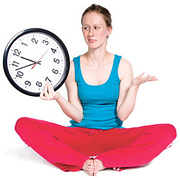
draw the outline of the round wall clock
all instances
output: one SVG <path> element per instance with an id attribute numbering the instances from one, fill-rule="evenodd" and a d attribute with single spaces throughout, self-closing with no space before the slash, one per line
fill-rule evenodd
<path id="1" fill-rule="evenodd" d="M 5 49 L 3 59 L 3 65 L 4 71 L 7 77 L 10 82 L 16 89 L 25 94 L 32 96 L 39 96 L 42 91 L 44 86 L 47 81 L 51 83 L 55 91 L 64 83 L 67 77 L 69 70 L 70 63 L 69 56 L 67 49 L 62 40 L 53 33 L 47 30 L 38 28 L 31 28 L 22 31 L 13 37 L 8 44 Z"/>

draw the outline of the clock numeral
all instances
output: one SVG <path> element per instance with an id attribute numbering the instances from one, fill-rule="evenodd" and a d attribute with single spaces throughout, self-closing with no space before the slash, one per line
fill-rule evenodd
<path id="1" fill-rule="evenodd" d="M 17 56 L 18 58 L 20 56 L 21 52 L 20 50 L 16 49 L 14 49 L 14 51 L 13 55 Z"/>
<path id="2" fill-rule="evenodd" d="M 18 67 L 19 65 L 19 63 L 15 61 L 13 61 L 12 66 Z"/>
<path id="3" fill-rule="evenodd" d="M 37 42 L 39 41 L 34 38 L 32 38 L 31 41 L 36 44 L 39 43 Z"/>
<path id="4" fill-rule="evenodd" d="M 22 78 L 23 77 L 24 73 L 20 71 L 18 71 L 16 77 Z"/>
<path id="5" fill-rule="evenodd" d="M 47 40 L 43 40 L 42 43 L 46 45 L 50 44 L 49 43 Z"/>
<path id="6" fill-rule="evenodd" d="M 53 51 L 51 52 L 56 53 L 57 50 L 52 48 L 50 49 Z"/>
<path id="7" fill-rule="evenodd" d="M 29 46 L 25 43 L 21 42 L 22 45 L 27 46 Z"/>
<path id="8" fill-rule="evenodd" d="M 60 63 L 60 60 L 55 58 L 54 59 L 53 61 L 58 64 Z"/>
<path id="9" fill-rule="evenodd" d="M 47 77 L 45 79 L 46 82 L 48 79 L 49 82 L 53 82 Z"/>
<path id="10" fill-rule="evenodd" d="M 31 86 L 31 82 L 26 80 L 25 83 L 25 85 Z"/>
<path id="11" fill-rule="evenodd" d="M 54 69 L 52 69 L 52 71 L 54 74 L 58 74 L 58 70 Z"/>
<path id="12" fill-rule="evenodd" d="M 37 80 L 36 84 L 38 87 L 42 87 L 42 83 L 38 81 Z"/>

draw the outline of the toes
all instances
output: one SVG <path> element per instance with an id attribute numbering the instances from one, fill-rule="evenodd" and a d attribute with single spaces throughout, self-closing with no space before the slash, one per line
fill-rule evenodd
<path id="1" fill-rule="evenodd" d="M 88 174 L 92 176 L 93 174 L 94 176 L 94 169 L 95 171 L 93 160 L 86 160 L 83 166 L 83 170 L 85 170 Z"/>
<path id="2" fill-rule="evenodd" d="M 84 164 L 83 168 L 86 172 L 87 171 L 88 174 L 92 176 L 93 174 L 94 176 L 97 175 L 98 172 L 106 168 L 104 167 L 102 162 L 100 160 L 96 159 L 97 160 L 87 160 Z"/>
<path id="3" fill-rule="evenodd" d="M 94 176 L 94 168 L 89 168 L 88 170 L 88 174 L 92 176 L 93 174 Z"/>
<path id="4" fill-rule="evenodd" d="M 94 166 L 94 164 L 93 160 L 89 160 L 89 164 L 90 166 Z"/>
<path id="5" fill-rule="evenodd" d="M 98 172 L 99 171 L 94 170 L 93 175 L 96 176 Z"/>
<path id="6" fill-rule="evenodd" d="M 94 166 L 93 160 L 90 160 L 88 168 L 88 171 L 89 175 L 94 175 L 94 169 L 95 171 Z"/>

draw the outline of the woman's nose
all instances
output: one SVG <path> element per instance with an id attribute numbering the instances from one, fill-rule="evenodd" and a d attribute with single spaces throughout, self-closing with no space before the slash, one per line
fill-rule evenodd
<path id="1" fill-rule="evenodd" d="M 94 36 L 94 31 L 91 27 L 89 31 L 89 36 Z"/>

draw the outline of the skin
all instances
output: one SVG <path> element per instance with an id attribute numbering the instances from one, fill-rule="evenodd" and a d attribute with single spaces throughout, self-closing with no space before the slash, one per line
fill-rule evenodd
<path id="1" fill-rule="evenodd" d="M 112 31 L 112 27 L 107 27 L 102 15 L 95 12 L 91 12 L 86 14 L 83 18 L 82 23 L 82 32 L 86 43 L 88 47 L 88 51 L 80 57 L 81 68 L 83 77 L 86 83 L 90 85 L 100 85 L 104 83 L 108 80 L 113 64 L 114 54 L 112 54 L 106 50 L 107 40 L 110 35 Z M 122 58 L 118 70 L 118 74 L 121 81 L 120 88 L 120 92 L 117 104 L 117 113 L 119 118 L 124 122 L 132 112 L 135 106 L 136 97 L 140 85 L 144 83 L 159 80 L 154 76 L 148 75 L 144 77 L 144 73 L 141 74 L 133 79 L 133 73 L 131 65 L 126 59 Z M 79 123 L 83 118 L 83 109 L 80 100 L 78 96 L 77 84 L 75 80 L 75 73 L 74 64 L 71 60 L 69 74 L 65 83 L 66 85 L 68 96 L 68 102 L 59 92 L 55 92 L 53 88 L 50 83 L 46 83 L 43 91 L 40 96 L 41 99 L 46 100 L 56 100 L 59 105 L 65 114 L 69 117 L 75 121 Z M 93 160 L 89 159 L 84 162 L 82 169 L 86 171 L 90 175 L 96 175 L 97 173 L 105 168 L 101 160 L 95 159 Z"/>

